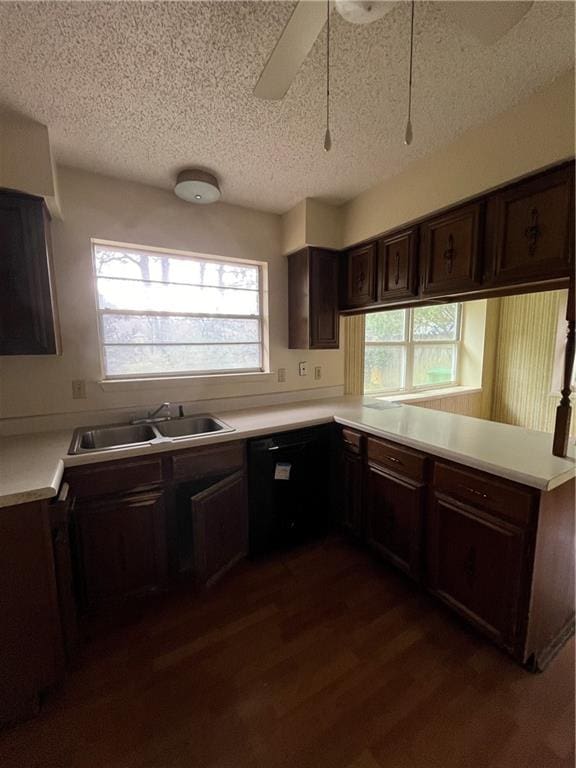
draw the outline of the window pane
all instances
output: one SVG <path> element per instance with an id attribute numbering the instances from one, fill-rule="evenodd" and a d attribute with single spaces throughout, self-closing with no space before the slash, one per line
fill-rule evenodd
<path id="1" fill-rule="evenodd" d="M 405 316 L 406 310 L 394 310 L 392 311 L 367 314 L 365 322 L 365 341 L 405 341 Z"/>
<path id="2" fill-rule="evenodd" d="M 239 291 L 232 289 L 195 287 L 188 285 L 181 285 L 150 283 L 132 280 L 118 280 L 99 277 L 97 281 L 100 308 L 138 310 L 186 312 L 213 314 L 257 315 L 259 311 L 259 293 L 255 291 Z"/>
<path id="3" fill-rule="evenodd" d="M 449 383 L 456 380 L 456 345 L 414 345 L 413 387 Z"/>
<path id="4" fill-rule="evenodd" d="M 178 373 L 246 369 L 261 369 L 260 344 L 237 344 L 239 345 L 202 346 L 160 346 L 143 345 L 125 346 L 104 346 L 104 352 L 106 372 L 109 376 L 146 374 Z"/>
<path id="5" fill-rule="evenodd" d="M 417 341 L 430 340 L 457 340 L 457 316 L 458 304 L 444 304 L 413 309 L 413 340 Z"/>
<path id="6" fill-rule="evenodd" d="M 258 291 L 259 287 L 258 267 L 233 263 L 217 262 L 181 257 L 172 257 L 127 250 L 120 250 L 113 248 L 95 247 L 96 274 L 100 276 L 122 278 L 146 281 L 156 281 L 202 285 L 234 287 Z"/>
<path id="7" fill-rule="evenodd" d="M 364 388 L 365 394 L 402 389 L 404 385 L 405 367 L 405 351 L 403 346 L 367 346 L 365 350 L 365 379 Z"/>
<path id="8" fill-rule="evenodd" d="M 142 343 L 231 342 L 260 342 L 260 321 L 255 319 L 205 318 L 168 316 L 122 315 L 106 314 L 102 316 L 102 325 L 103 343 Z"/>

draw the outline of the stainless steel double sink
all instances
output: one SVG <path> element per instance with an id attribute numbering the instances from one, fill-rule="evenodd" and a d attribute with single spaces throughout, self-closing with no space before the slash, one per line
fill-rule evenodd
<path id="1" fill-rule="evenodd" d="M 217 432 L 232 432 L 233 428 L 213 416 L 204 414 L 170 419 L 154 422 L 138 424 L 118 424 L 106 426 L 82 427 L 75 430 L 68 453 L 73 455 L 97 451 L 103 451 L 150 443 L 157 443 L 180 438 L 198 437 Z"/>

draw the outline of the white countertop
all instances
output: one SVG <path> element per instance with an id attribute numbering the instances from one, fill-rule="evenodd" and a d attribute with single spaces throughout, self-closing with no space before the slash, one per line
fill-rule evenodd
<path id="1" fill-rule="evenodd" d="M 68 457 L 67 452 L 72 436 L 72 430 L 4 437 L 0 438 L 0 507 L 54 497 L 57 493 L 65 466 L 82 465 L 264 435 L 333 421 L 481 470 L 542 490 L 550 490 L 576 476 L 576 464 L 572 445 L 570 458 L 559 458 L 552 455 L 552 438 L 550 434 L 455 414 L 406 405 L 379 410 L 365 406 L 381 401 L 359 397 L 343 397 L 213 414 L 234 428 L 234 432 L 171 440 Z"/>

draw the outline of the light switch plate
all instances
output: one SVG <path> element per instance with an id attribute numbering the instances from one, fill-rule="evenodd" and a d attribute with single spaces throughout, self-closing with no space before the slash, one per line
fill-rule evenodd
<path id="1" fill-rule="evenodd" d="M 321 380 L 322 376 L 322 367 L 318 365 L 319 366 L 315 366 L 314 371 L 314 379 L 317 380 Z"/>
<path id="2" fill-rule="evenodd" d="M 299 363 L 299 375 L 302 376 L 307 376 L 308 374 L 308 366 L 307 362 L 304 361 Z"/>

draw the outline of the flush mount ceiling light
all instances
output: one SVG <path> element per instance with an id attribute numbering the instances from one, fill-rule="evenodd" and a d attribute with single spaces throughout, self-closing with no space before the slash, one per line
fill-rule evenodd
<path id="1" fill-rule="evenodd" d="M 219 200 L 221 196 L 218 180 L 214 175 L 208 172 L 197 169 L 184 169 L 178 175 L 174 189 L 175 194 L 183 200 L 197 204 L 207 204 L 215 202 Z"/>

